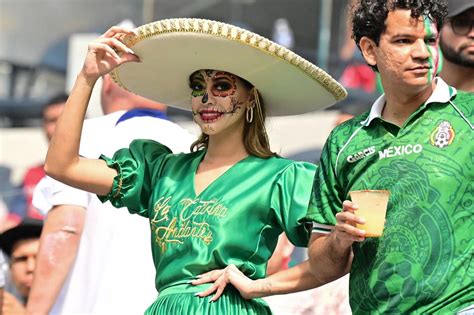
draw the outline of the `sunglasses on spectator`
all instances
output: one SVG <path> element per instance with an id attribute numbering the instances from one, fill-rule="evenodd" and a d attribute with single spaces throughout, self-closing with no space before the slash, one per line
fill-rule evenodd
<path id="1" fill-rule="evenodd" d="M 451 26 L 454 33 L 458 35 L 464 36 L 471 32 L 474 26 L 474 20 L 467 17 L 459 17 L 451 20 Z"/>

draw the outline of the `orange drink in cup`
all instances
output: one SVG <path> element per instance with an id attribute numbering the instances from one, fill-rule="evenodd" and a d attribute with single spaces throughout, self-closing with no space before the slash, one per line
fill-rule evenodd
<path id="1" fill-rule="evenodd" d="M 386 211 L 390 192 L 386 190 L 360 190 L 356 191 L 350 191 L 349 194 L 353 202 L 357 204 L 359 208 L 355 212 L 356 215 L 365 218 L 366 222 L 365 224 L 357 224 L 356 227 L 366 231 L 366 237 L 380 237 L 383 233 Z"/>

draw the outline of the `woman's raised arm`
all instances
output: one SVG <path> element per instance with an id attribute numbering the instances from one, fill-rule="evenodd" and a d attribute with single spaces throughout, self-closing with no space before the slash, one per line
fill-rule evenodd
<path id="1" fill-rule="evenodd" d="M 121 64 L 134 61 L 139 61 L 137 56 L 131 50 L 118 40 L 119 36 L 126 34 L 133 34 L 133 31 L 122 27 L 114 26 L 104 33 L 101 37 L 89 44 L 87 55 L 82 69 L 78 75 L 74 86 L 59 119 L 53 136 L 49 146 L 45 164 L 45 172 L 52 177 L 71 186 L 104 196 L 110 192 L 114 178 L 117 174 L 116 170 L 109 168 L 104 161 L 96 159 L 88 159 L 79 157 L 79 147 L 83 123 L 87 107 L 94 85 L 99 78 Z"/>

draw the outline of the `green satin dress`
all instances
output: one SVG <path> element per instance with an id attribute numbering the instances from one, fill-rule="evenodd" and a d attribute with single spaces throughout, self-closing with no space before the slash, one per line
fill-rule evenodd
<path id="1" fill-rule="evenodd" d="M 316 166 L 305 162 L 298 162 L 276 157 L 265 159 L 249 156 L 234 165 L 197 195 L 194 189 L 194 177 L 199 164 L 205 154 L 205 150 L 184 154 L 172 154 L 168 148 L 152 140 L 135 140 L 128 149 L 117 151 L 113 158 L 101 157 L 109 166 L 119 170 L 112 189 L 108 196 L 99 197 L 102 201 L 110 200 L 115 207 L 127 207 L 130 212 L 149 218 L 152 235 L 152 250 L 156 272 L 155 282 L 159 295 L 155 302 L 147 309 L 146 314 L 239 314 L 271 314 L 269 307 L 262 299 L 244 300 L 236 289 L 229 285 L 217 302 L 209 303 L 211 296 L 202 298 L 193 295 L 205 290 L 210 284 L 195 286 L 188 283 L 197 276 L 210 270 L 223 268 L 234 263 L 249 279 L 265 278 L 267 262 L 275 248 L 279 234 L 284 231 L 292 243 L 298 246 L 306 246 L 310 235 L 309 228 L 302 223 L 306 213 Z"/>

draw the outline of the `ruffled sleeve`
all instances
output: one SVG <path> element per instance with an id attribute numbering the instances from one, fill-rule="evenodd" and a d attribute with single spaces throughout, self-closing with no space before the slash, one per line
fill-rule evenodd
<path id="1" fill-rule="evenodd" d="M 153 187 L 154 180 L 159 177 L 167 159 L 172 153 L 170 149 L 152 140 L 136 140 L 131 143 L 129 148 L 125 148 L 116 152 L 112 158 L 101 155 L 99 159 L 103 159 L 109 167 L 116 169 L 118 173 L 114 179 L 113 186 L 109 194 L 105 196 L 97 196 L 103 202 L 108 200 L 116 207 L 127 207 L 130 213 L 136 213 L 143 216 L 148 217 L 148 207 Z"/>
<path id="2" fill-rule="evenodd" d="M 304 223 L 304 218 L 306 214 L 310 198 L 313 179 L 316 171 L 316 165 L 305 162 L 292 162 L 281 174 L 274 184 L 271 199 L 271 206 L 275 213 L 277 222 L 285 232 L 288 238 L 295 246 L 306 247 L 309 240 L 311 227 Z"/>

